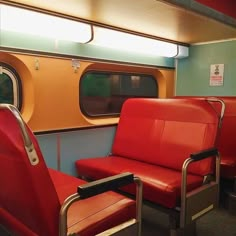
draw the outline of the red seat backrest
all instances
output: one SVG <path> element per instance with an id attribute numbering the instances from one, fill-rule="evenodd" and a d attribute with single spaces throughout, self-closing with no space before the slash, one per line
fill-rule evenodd
<path id="1" fill-rule="evenodd" d="M 223 96 L 219 96 L 216 98 L 222 99 L 225 104 L 225 110 L 223 119 L 222 124 L 222 128 L 220 129 L 219 136 L 217 142 L 217 146 L 221 155 L 221 157 L 222 161 L 226 156 L 227 159 L 230 158 L 236 162 L 236 155 L 234 147 L 235 147 L 234 137 L 236 137 L 236 97 Z M 175 98 L 208 98 L 205 96 L 178 96 Z M 217 103 L 212 103 L 212 105 L 216 110 L 216 112 L 220 113 L 220 109 Z"/>
<path id="2" fill-rule="evenodd" d="M 177 170 L 181 170 L 183 162 L 192 153 L 209 148 L 214 147 L 216 137 L 218 130 L 218 118 L 212 106 L 205 100 L 175 99 L 129 99 L 124 104 L 121 113 L 120 119 L 114 141 L 112 151 L 113 155 L 121 156 Z M 189 169 L 190 172 L 197 175 L 205 175 L 212 171 L 213 161 L 211 157 L 202 161 L 192 164 Z"/>
<path id="3" fill-rule="evenodd" d="M 27 153 L 24 147 L 24 143 L 20 129 L 16 119 L 8 109 L 0 109 L 0 188 L 0 207 L 6 210 L 9 214 L 14 216 L 16 219 L 35 233 L 39 235 L 55 236 L 58 235 L 58 224 L 60 205 L 57 195 L 41 153 L 36 139 L 29 129 L 28 130 L 40 162 L 34 166 L 29 161 Z"/>

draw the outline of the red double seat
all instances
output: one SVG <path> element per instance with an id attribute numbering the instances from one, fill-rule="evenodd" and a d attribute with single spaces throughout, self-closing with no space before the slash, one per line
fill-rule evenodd
<path id="1" fill-rule="evenodd" d="M 106 235 L 120 235 L 119 233 L 125 230 L 126 234 L 121 235 L 140 235 L 142 186 L 140 181 L 130 173 L 124 173 L 101 180 L 90 183 L 48 168 L 46 166 L 36 139 L 34 135 L 23 121 L 16 108 L 10 105 L 0 105 L 0 214 L 0 229 L 3 228 L 11 235 L 24 236 L 64 236 L 68 235 L 93 236 L 105 231 Z M 112 191 L 109 191 L 118 187 L 135 182 L 138 184 L 138 198 L 137 202 Z"/>
<path id="2" fill-rule="evenodd" d="M 188 225 L 194 223 L 196 219 L 217 206 L 218 200 L 219 166 L 219 161 L 218 152 L 215 148 L 215 142 L 218 130 L 219 120 L 214 110 L 208 101 L 202 100 L 174 99 L 128 99 L 123 106 L 113 144 L 111 155 L 106 157 L 89 158 L 76 161 L 76 166 L 79 176 L 83 176 L 93 180 L 128 171 L 133 173 L 141 178 L 144 186 L 143 193 L 144 199 L 166 209 L 172 209 L 180 214 L 180 222 L 176 222 L 175 227 L 183 229 Z M 122 189 L 129 193 L 134 194 L 134 190 L 131 186 Z"/>

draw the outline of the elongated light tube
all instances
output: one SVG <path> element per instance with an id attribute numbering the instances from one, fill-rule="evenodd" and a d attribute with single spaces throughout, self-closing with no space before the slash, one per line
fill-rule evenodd
<path id="1" fill-rule="evenodd" d="M 96 26 L 93 26 L 93 35 L 92 32 L 92 25 L 59 17 L 28 10 L 5 5 L 0 4 L 0 31 L 16 32 L 43 37 L 82 43 L 87 43 L 106 48 L 110 48 L 124 52 L 129 52 L 147 55 L 155 56 L 170 57 L 183 58 L 188 56 L 188 47 L 182 46 L 172 43 L 132 34 Z"/>
<path id="2" fill-rule="evenodd" d="M 84 23 L 67 19 L 28 10 L 4 5 L 0 5 L 0 29 L 12 32 L 24 33 L 26 34 L 39 36 L 56 39 L 74 41 L 74 42 L 85 43 L 92 39 L 92 32 L 91 25 Z"/>
<path id="3" fill-rule="evenodd" d="M 133 52 L 150 55 L 168 57 L 175 57 L 178 53 L 178 46 L 175 44 L 144 37 L 123 32 L 105 28 L 94 26 L 94 37 L 90 44 L 91 44 L 103 47 L 107 47 L 124 51 L 129 52 Z"/>

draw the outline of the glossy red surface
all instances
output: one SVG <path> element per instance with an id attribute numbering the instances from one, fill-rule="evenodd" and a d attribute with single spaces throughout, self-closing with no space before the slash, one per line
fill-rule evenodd
<path id="1" fill-rule="evenodd" d="M 221 129 L 219 131 L 219 135 L 216 142 L 216 146 L 218 149 L 220 153 L 221 159 L 221 167 L 220 174 L 222 178 L 231 179 L 233 179 L 236 174 L 236 155 L 235 148 L 236 126 L 236 97 L 229 97 L 223 96 L 218 98 L 224 101 L 225 105 L 225 110 Z M 220 108 L 219 104 L 215 103 L 212 103 L 212 105 L 215 109 L 219 116 L 220 112 Z M 183 98 L 207 98 L 205 97 L 200 97 L 180 96 Z"/>
<path id="2" fill-rule="evenodd" d="M 59 214 L 60 208 L 63 202 L 69 195 L 77 192 L 77 187 L 85 182 L 76 178 L 51 169 L 49 171 L 46 166 L 36 139 L 30 130 L 28 129 L 32 140 L 39 158 L 39 163 L 36 165 L 31 165 L 25 150 L 20 129 L 15 119 L 9 111 L 5 110 L 0 110 L 0 190 L 0 223 L 14 235 L 23 236 L 58 236 L 59 224 Z M 105 230 L 113 226 L 135 217 L 136 206 L 134 201 L 119 194 L 112 192 L 108 192 L 74 203 L 69 210 L 68 217 L 68 233 L 76 232 L 81 236 L 92 236 Z"/>
<path id="3" fill-rule="evenodd" d="M 205 100 L 181 99 L 129 99 L 123 106 L 112 149 L 112 156 L 110 157 L 84 159 L 76 161 L 76 165 L 79 175 L 96 179 L 126 171 L 132 172 L 141 178 L 144 184 L 144 198 L 151 201 L 165 206 L 171 208 L 179 204 L 181 183 L 181 172 L 183 163 L 190 154 L 207 148 L 214 147 L 215 140 L 218 128 L 218 118 L 214 109 Z M 212 157 L 204 160 L 191 164 L 188 171 L 189 175 L 188 180 L 188 190 L 192 190 L 202 184 L 203 176 L 212 172 L 212 167 L 214 162 Z"/>
<path id="4" fill-rule="evenodd" d="M 170 208 L 172 208 L 180 204 L 181 172 L 168 168 L 142 162 L 126 158 L 115 156 L 109 156 L 111 157 L 93 158 L 81 160 L 76 163 L 77 169 L 79 174 L 87 176 L 93 179 L 98 179 L 112 175 L 115 173 L 121 173 L 125 171 L 131 172 L 135 175 L 141 178 L 144 186 L 143 190 L 143 194 L 145 199 L 150 201 L 164 206 Z M 201 185 L 203 178 L 200 176 L 190 174 L 188 177 L 188 181 L 187 188 L 189 191 Z M 132 194 L 135 194 L 135 188 L 130 186 L 122 189 Z"/>
<path id="5" fill-rule="evenodd" d="M 236 4 L 235 0 L 223 0 L 225 1 L 219 0 L 196 0 L 196 1 L 209 7 L 215 10 L 231 17 L 236 18 L 236 13 L 235 8 L 236 10 Z"/>

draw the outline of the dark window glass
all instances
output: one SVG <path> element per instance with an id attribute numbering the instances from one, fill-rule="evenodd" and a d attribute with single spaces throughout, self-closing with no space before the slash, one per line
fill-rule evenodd
<path id="1" fill-rule="evenodd" d="M 80 105 L 81 109 L 86 115 L 93 116 L 98 116 L 119 114 L 122 106 L 125 100 L 129 98 L 138 97 L 158 97 L 158 86 L 154 77 L 150 75 L 129 74 L 109 72 L 87 72 L 82 76 L 80 84 Z"/>
<path id="2" fill-rule="evenodd" d="M 0 103 L 8 103 L 12 104 L 14 103 L 13 92 L 13 84 L 10 77 L 6 74 L 0 74 Z"/>
<path id="3" fill-rule="evenodd" d="M 16 73 L 14 69 L 7 65 L 2 63 L 0 63 L 0 103 L 6 103 L 14 105 L 19 109 L 20 107 L 19 94 L 20 90 L 19 85 L 19 77 L 17 73 Z"/>

